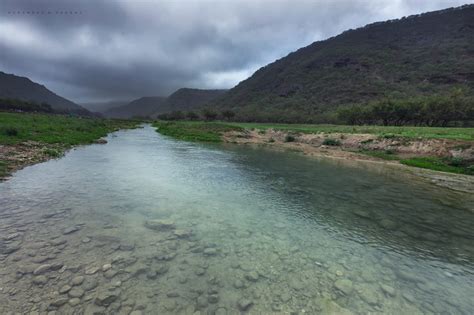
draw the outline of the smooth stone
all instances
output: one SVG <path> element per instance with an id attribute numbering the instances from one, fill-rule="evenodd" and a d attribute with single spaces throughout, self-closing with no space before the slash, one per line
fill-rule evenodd
<path id="1" fill-rule="evenodd" d="M 92 267 L 88 267 L 85 271 L 85 274 L 88 275 L 92 275 L 98 272 L 100 268 L 96 266 L 90 266 Z"/>
<path id="2" fill-rule="evenodd" d="M 78 276 L 74 277 L 71 281 L 71 283 L 74 287 L 75 286 L 81 285 L 84 281 L 85 277 L 83 276 Z"/>
<path id="3" fill-rule="evenodd" d="M 56 271 L 62 268 L 64 264 L 60 263 L 56 263 L 54 264 L 44 264 L 36 268 L 33 272 L 34 275 L 39 275 L 52 271 Z"/>
<path id="4" fill-rule="evenodd" d="M 88 237 L 86 237 L 81 240 L 83 244 L 84 243 L 88 243 L 92 240 Z"/>
<path id="5" fill-rule="evenodd" d="M 250 281 L 254 282 L 258 281 L 259 277 L 259 274 L 257 273 L 258 272 L 252 271 L 247 274 L 246 274 L 245 278 Z"/>
<path id="6" fill-rule="evenodd" d="M 177 305 L 176 301 L 172 299 L 166 299 L 162 304 L 166 310 L 170 311 L 170 312 L 176 309 Z"/>
<path id="7" fill-rule="evenodd" d="M 219 296 L 216 294 L 212 294 L 208 296 L 208 302 L 214 304 L 218 302 L 219 300 Z"/>
<path id="8" fill-rule="evenodd" d="M 104 264 L 102 267 L 102 271 L 105 272 L 112 268 L 112 265 L 110 264 Z"/>
<path id="9" fill-rule="evenodd" d="M 79 298 L 83 296 L 85 292 L 84 291 L 83 289 L 78 288 L 75 288 L 71 289 L 68 293 L 68 295 L 72 298 Z"/>
<path id="10" fill-rule="evenodd" d="M 351 281 L 347 279 L 340 279 L 336 281 L 335 281 L 334 285 L 336 288 L 337 289 L 346 295 L 348 295 L 352 292 L 353 288 L 352 281 Z"/>
<path id="11" fill-rule="evenodd" d="M 396 293 L 394 288 L 390 286 L 383 284 L 380 285 L 380 286 L 383 292 L 388 295 L 394 297 Z"/>
<path id="12" fill-rule="evenodd" d="M 117 275 L 119 271 L 110 269 L 104 273 L 104 277 L 108 279 L 110 279 Z"/>
<path id="13" fill-rule="evenodd" d="M 116 301 L 119 297 L 116 293 L 112 292 L 99 292 L 96 296 L 95 301 L 94 301 L 96 305 L 103 306 L 107 306 L 111 304 Z"/>
<path id="14" fill-rule="evenodd" d="M 71 226 L 73 227 L 69 227 L 63 230 L 63 234 L 66 235 L 73 233 L 80 230 L 80 227 L 76 226 Z"/>
<path id="15" fill-rule="evenodd" d="M 50 305 L 51 306 L 55 307 L 59 307 L 67 303 L 69 300 L 68 298 L 62 297 L 63 298 L 59 298 L 51 302 Z"/>
<path id="16" fill-rule="evenodd" d="M 133 311 L 128 315 L 143 315 L 143 312 L 139 310 L 135 310 Z"/>
<path id="17" fill-rule="evenodd" d="M 205 248 L 203 252 L 204 254 L 204 255 L 208 256 L 212 256 L 217 254 L 217 249 L 215 248 L 206 248 L 206 250 Z"/>
<path id="18" fill-rule="evenodd" d="M 74 306 L 76 306 L 80 304 L 81 300 L 78 298 L 73 298 L 68 301 L 69 305 Z"/>
<path id="19" fill-rule="evenodd" d="M 240 279 L 236 279 L 238 280 L 235 280 L 233 286 L 238 289 L 240 289 L 244 287 L 244 285 L 243 281 L 240 280 Z"/>
<path id="20" fill-rule="evenodd" d="M 165 265 L 161 265 L 157 270 L 156 268 L 156 273 L 159 275 L 165 274 L 167 271 L 168 273 L 169 267 Z"/>
<path id="21" fill-rule="evenodd" d="M 170 220 L 147 220 L 146 222 L 145 220 L 144 226 L 147 228 L 158 231 L 162 230 L 166 230 L 175 229 L 175 225 L 174 221 Z"/>
<path id="22" fill-rule="evenodd" d="M 46 284 L 48 280 L 47 277 L 43 275 L 39 275 L 39 276 L 34 277 L 32 282 L 36 285 L 42 285 Z"/>
<path id="23" fill-rule="evenodd" d="M 198 307 L 202 308 L 207 307 L 208 303 L 208 301 L 206 297 L 202 295 L 198 297 L 197 301 Z"/>
<path id="24" fill-rule="evenodd" d="M 178 238 L 189 238 L 191 236 L 192 232 L 188 230 L 182 230 L 178 229 L 174 231 L 174 235 Z"/>
<path id="25" fill-rule="evenodd" d="M 244 311 L 248 310 L 253 304 L 253 302 L 251 300 L 243 298 L 238 301 L 237 305 L 239 309 L 239 310 Z"/>
<path id="26" fill-rule="evenodd" d="M 59 293 L 62 294 L 64 294 L 70 291 L 72 287 L 69 285 L 65 285 L 59 289 Z"/>
<path id="27" fill-rule="evenodd" d="M 218 308 L 215 313 L 215 315 L 227 315 L 227 310 L 225 308 L 221 307 L 222 308 Z"/>
<path id="28" fill-rule="evenodd" d="M 196 275 L 201 276 L 205 274 L 206 270 L 203 268 L 197 268 L 195 272 Z"/>

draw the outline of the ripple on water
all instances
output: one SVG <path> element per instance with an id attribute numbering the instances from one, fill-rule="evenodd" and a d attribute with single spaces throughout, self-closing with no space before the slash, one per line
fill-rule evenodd
<path id="1" fill-rule="evenodd" d="M 150 127 L 137 130 L 119 132 L 104 145 L 94 145 L 73 150 L 62 159 L 26 168 L 15 175 L 10 181 L 0 184 L 0 313 L 15 312 L 99 312 L 129 314 L 204 313 L 216 314 L 293 312 L 345 314 L 374 312 L 415 314 L 420 313 L 472 313 L 474 235 L 472 230 L 473 214 L 464 210 L 473 206 L 471 197 L 408 181 L 389 173 L 372 173 L 365 170 L 345 168 L 327 162 L 310 160 L 295 154 L 238 147 L 223 147 L 184 143 L 160 136 Z"/>

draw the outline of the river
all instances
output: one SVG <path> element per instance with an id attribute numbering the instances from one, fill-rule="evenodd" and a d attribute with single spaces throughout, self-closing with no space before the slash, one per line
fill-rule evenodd
<path id="1" fill-rule="evenodd" d="M 240 314 L 296 313 L 351 314 L 383 313 L 396 314 L 474 314 L 474 205 L 472 196 L 451 191 L 401 176 L 393 170 L 384 171 L 344 166 L 329 160 L 314 160 L 293 152 L 277 152 L 262 148 L 232 145 L 214 145 L 183 142 L 159 135 L 151 126 L 139 129 L 122 131 L 109 135 L 107 144 L 79 147 L 67 153 L 65 157 L 25 168 L 0 185 L 0 313 L 63 314 Z"/>

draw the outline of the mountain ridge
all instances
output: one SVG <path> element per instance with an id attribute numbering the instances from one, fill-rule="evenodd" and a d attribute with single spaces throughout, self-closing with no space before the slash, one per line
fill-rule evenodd
<path id="1" fill-rule="evenodd" d="M 237 120 L 251 120 L 317 122 L 319 118 L 323 120 L 338 107 L 358 103 L 363 103 L 390 96 L 401 98 L 438 93 L 445 93 L 454 87 L 462 88 L 470 95 L 474 94 L 474 5 L 466 5 L 461 7 L 429 12 L 399 19 L 372 23 L 357 29 L 345 31 L 338 35 L 303 47 L 261 68 L 209 105 L 217 109 L 231 109 L 237 112 Z"/>
<path id="2" fill-rule="evenodd" d="M 48 103 L 54 111 L 65 113 L 73 113 L 83 115 L 92 115 L 88 110 L 69 100 L 53 92 L 41 84 L 33 81 L 27 77 L 18 76 L 14 74 L 10 74 L 0 71 L 0 98 L 5 98 L 16 99 L 38 103 Z"/>

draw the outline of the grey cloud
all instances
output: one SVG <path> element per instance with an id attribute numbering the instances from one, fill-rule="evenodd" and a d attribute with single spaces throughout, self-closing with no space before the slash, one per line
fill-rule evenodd
<path id="1" fill-rule="evenodd" d="M 44 84 L 54 91 L 75 101 L 133 98 L 148 95 L 166 95 L 183 86 L 207 88 L 229 88 L 262 66 L 314 41 L 336 35 L 346 29 L 359 27 L 369 23 L 464 4 L 457 0 L 397 0 L 338 0 L 316 1 L 267 0 L 255 1 L 250 0 L 128 1 L 115 1 L 3 0 L 0 6 L 0 70 L 26 76 Z M 17 11 L 48 11 L 54 14 L 10 14 Z M 82 14 L 55 14 L 56 11 L 80 11 Z"/>

